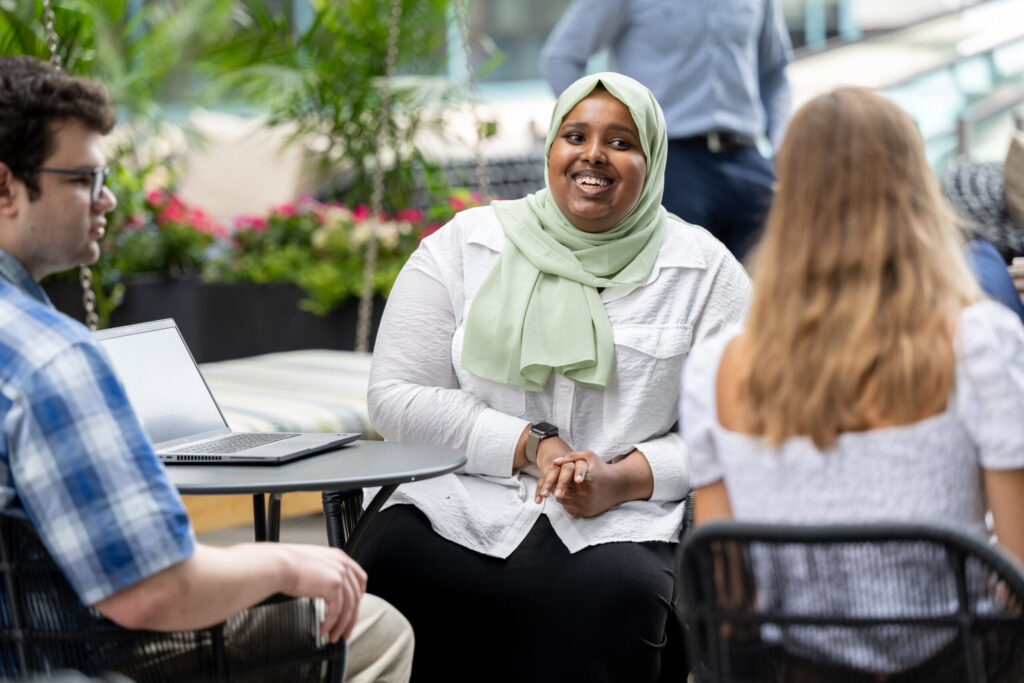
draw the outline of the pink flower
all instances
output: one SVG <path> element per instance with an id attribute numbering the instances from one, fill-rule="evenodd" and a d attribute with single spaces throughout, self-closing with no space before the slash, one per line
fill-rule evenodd
<path id="1" fill-rule="evenodd" d="M 402 221 L 406 221 L 414 223 L 417 223 L 421 221 L 423 217 L 423 212 L 418 209 L 402 209 L 396 213 L 396 219 Z"/>
<path id="2" fill-rule="evenodd" d="M 210 235 L 216 235 L 221 227 L 218 223 L 207 217 L 203 212 L 196 210 L 189 216 L 190 220 L 188 222 L 195 231 Z"/>
<path id="3" fill-rule="evenodd" d="M 467 203 L 460 198 L 455 196 L 450 196 L 448 199 L 448 203 L 451 208 L 456 211 L 461 211 L 467 207 Z"/>
<path id="4" fill-rule="evenodd" d="M 298 215 L 297 207 L 293 204 L 284 204 L 273 209 L 274 214 L 285 217 L 293 217 Z"/>
<path id="5" fill-rule="evenodd" d="M 171 204 L 158 214 L 156 221 L 159 226 L 169 222 L 174 222 L 179 223 L 186 222 L 186 214 L 178 204 Z"/>
<path id="6" fill-rule="evenodd" d="M 155 189 L 146 194 L 146 200 L 147 202 L 153 205 L 159 205 L 163 203 L 165 198 L 164 192 L 161 190 Z"/>
<path id="7" fill-rule="evenodd" d="M 261 217 L 250 215 L 242 215 L 235 218 L 233 222 L 235 230 L 252 230 L 256 232 L 265 232 L 268 228 L 268 221 Z"/>
<path id="8" fill-rule="evenodd" d="M 360 204 L 355 207 L 352 213 L 353 213 L 353 217 L 356 221 L 360 221 L 364 220 L 368 217 L 370 213 L 370 209 L 368 205 L 364 204 Z"/>
<path id="9" fill-rule="evenodd" d="M 420 233 L 420 241 L 438 230 L 444 225 L 440 222 L 435 222 L 425 227 Z"/>
<path id="10" fill-rule="evenodd" d="M 470 195 L 470 201 L 477 205 L 482 205 L 484 202 L 484 198 L 482 194 L 478 192 L 471 192 Z"/>
<path id="11" fill-rule="evenodd" d="M 141 228 L 145 222 L 141 214 L 132 214 L 126 222 L 125 227 L 126 230 L 133 230 Z"/>

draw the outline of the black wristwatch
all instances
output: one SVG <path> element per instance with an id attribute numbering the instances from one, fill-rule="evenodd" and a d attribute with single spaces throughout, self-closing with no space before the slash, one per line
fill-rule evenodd
<path id="1" fill-rule="evenodd" d="M 559 432 L 557 427 L 547 422 L 539 422 L 532 426 L 526 440 L 525 449 L 526 458 L 530 462 L 536 464 L 538 449 L 541 441 L 546 438 L 558 436 Z"/>

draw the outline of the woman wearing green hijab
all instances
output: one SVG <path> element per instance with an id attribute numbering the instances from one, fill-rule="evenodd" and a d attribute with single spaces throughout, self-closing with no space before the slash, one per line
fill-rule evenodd
<path id="1" fill-rule="evenodd" d="M 360 553 L 372 590 L 397 606 L 412 622 L 417 640 L 413 680 L 526 680 L 657 681 L 681 647 L 665 644 L 674 624 L 671 568 L 688 486 L 686 447 L 675 428 L 681 366 L 691 344 L 741 317 L 750 293 L 748 277 L 726 249 L 706 232 L 668 215 L 661 206 L 667 142 L 662 111 L 646 87 L 622 75 L 603 73 L 579 79 L 557 99 L 547 139 L 547 188 L 531 196 L 463 212 L 423 243 L 404 268 L 392 291 L 377 339 L 368 395 L 372 423 L 389 440 L 457 446 L 467 454 L 467 465 L 457 473 L 401 487 L 371 525 Z"/>

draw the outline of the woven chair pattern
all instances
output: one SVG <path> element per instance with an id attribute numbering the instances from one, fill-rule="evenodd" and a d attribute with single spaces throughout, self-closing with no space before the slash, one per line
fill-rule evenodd
<path id="1" fill-rule="evenodd" d="M 681 548 L 678 576 L 689 645 L 696 661 L 696 682 L 734 683 L 831 681 L 857 683 L 928 681 L 932 683 L 1024 682 L 1024 577 L 1019 566 L 994 547 L 957 531 L 931 525 L 885 524 L 812 527 L 720 522 L 697 528 L 688 534 Z"/>
<path id="2" fill-rule="evenodd" d="M 7 679 L 68 669 L 95 676 L 114 671 L 140 683 L 152 682 L 165 683 L 202 681 L 283 682 L 343 681 L 347 644 L 320 643 L 317 634 L 319 620 L 313 600 L 276 596 L 210 628 L 177 632 L 128 631 L 83 604 L 48 553 L 28 520 L 0 513 L 0 678 Z"/>

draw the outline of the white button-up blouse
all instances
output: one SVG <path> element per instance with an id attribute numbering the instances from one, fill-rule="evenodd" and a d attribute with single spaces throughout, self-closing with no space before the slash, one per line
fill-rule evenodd
<path id="1" fill-rule="evenodd" d="M 370 418 L 378 432 L 388 440 L 450 446 L 465 451 L 468 463 L 456 473 L 399 487 L 389 504 L 416 504 L 442 537 L 480 553 L 505 558 L 518 546 L 541 514 L 546 514 L 555 531 L 571 553 L 599 543 L 622 541 L 676 541 L 689 485 L 686 447 L 676 428 L 682 365 L 691 345 L 742 317 L 752 290 L 743 268 L 721 244 L 701 228 L 669 221 L 651 277 L 643 285 L 605 289 L 602 295 L 615 342 L 615 369 L 605 389 L 588 388 L 553 372 L 542 392 L 531 392 L 475 376 L 460 366 L 465 319 L 476 291 L 504 248 L 505 237 L 491 207 L 463 211 L 442 229 L 425 239 L 404 267 L 391 292 L 376 341 L 368 392 Z M 527 424 L 542 421 L 556 425 L 566 443 L 576 450 L 590 449 L 607 461 L 636 447 L 646 456 L 654 476 L 652 499 L 621 504 L 593 518 L 571 518 L 553 497 L 534 503 L 537 466 L 513 470 L 514 448 Z"/>

